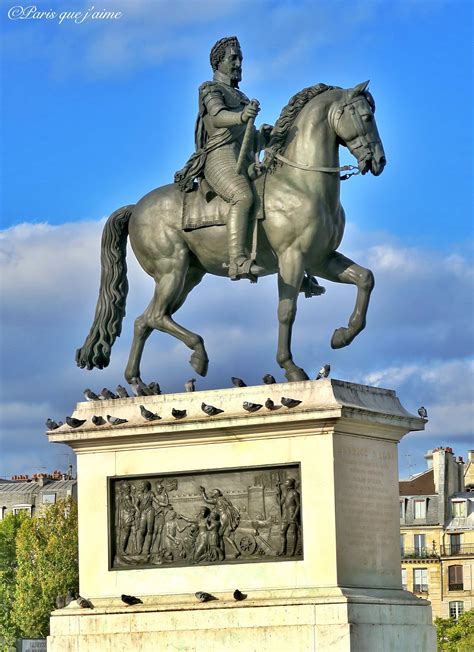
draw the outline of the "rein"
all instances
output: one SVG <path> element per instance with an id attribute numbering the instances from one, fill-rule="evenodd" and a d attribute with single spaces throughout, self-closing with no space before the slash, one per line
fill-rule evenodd
<path id="1" fill-rule="evenodd" d="M 360 174 L 358 167 L 353 165 L 347 165 L 336 167 L 315 167 L 295 162 L 278 153 L 273 153 L 269 149 L 264 150 L 270 154 L 271 158 L 275 158 L 284 163 L 290 166 L 301 170 L 308 171 L 328 173 L 335 173 L 343 171 L 353 171 L 340 177 L 341 180 L 346 180 L 349 178 Z"/>

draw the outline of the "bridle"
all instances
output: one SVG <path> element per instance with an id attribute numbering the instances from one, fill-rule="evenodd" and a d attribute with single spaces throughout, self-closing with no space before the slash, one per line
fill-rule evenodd
<path id="1" fill-rule="evenodd" d="M 357 157 L 359 162 L 364 161 L 368 156 L 372 154 L 371 145 L 374 141 L 370 141 L 365 132 L 364 125 L 359 113 L 355 109 L 354 105 L 360 98 L 360 93 L 348 102 L 338 108 L 334 116 L 334 130 L 337 131 L 338 124 L 345 110 L 349 109 L 357 134 L 357 138 L 351 144 L 353 150 L 364 148 L 367 152 L 364 156 Z M 336 167 L 322 167 L 312 166 L 292 161 L 281 154 L 268 149 L 263 150 L 269 155 L 270 163 L 274 158 L 287 165 L 305 171 L 329 173 L 336 173 L 344 171 L 349 172 L 340 177 L 340 180 L 346 180 L 353 176 L 361 174 L 359 167 L 352 165 L 347 165 Z"/>

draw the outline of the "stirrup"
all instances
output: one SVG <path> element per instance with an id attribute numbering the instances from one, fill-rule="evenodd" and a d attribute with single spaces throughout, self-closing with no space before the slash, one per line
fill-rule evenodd
<path id="1" fill-rule="evenodd" d="M 237 258 L 230 262 L 228 271 L 230 279 L 233 280 L 247 279 L 254 283 L 256 283 L 258 279 L 258 274 L 262 273 L 264 269 L 256 265 L 254 260 L 250 258 L 243 258 Z"/>

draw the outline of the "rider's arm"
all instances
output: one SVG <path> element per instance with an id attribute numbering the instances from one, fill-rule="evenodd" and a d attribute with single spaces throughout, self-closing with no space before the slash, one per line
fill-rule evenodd
<path id="1" fill-rule="evenodd" d="M 246 123 L 252 117 L 256 117 L 259 109 L 255 104 L 251 103 L 245 106 L 242 112 L 237 112 L 229 111 L 225 103 L 223 95 L 212 82 L 201 85 L 200 92 L 201 101 L 205 109 L 207 114 L 215 127 L 220 128 L 229 127 Z"/>

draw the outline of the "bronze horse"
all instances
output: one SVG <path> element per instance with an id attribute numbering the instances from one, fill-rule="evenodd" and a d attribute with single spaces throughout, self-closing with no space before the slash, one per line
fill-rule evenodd
<path id="1" fill-rule="evenodd" d="M 383 171 L 386 161 L 374 116 L 375 104 L 365 82 L 349 89 L 319 85 L 307 88 L 294 96 L 283 110 L 273 130 L 264 161 L 268 170 L 257 182 L 256 210 L 264 209 L 264 219 L 258 220 L 258 248 L 256 262 L 269 274 L 278 274 L 279 303 L 278 308 L 279 331 L 277 361 L 289 381 L 307 380 L 307 373 L 294 363 L 291 351 L 291 333 L 296 314 L 297 300 L 305 273 L 336 282 L 357 285 L 357 295 L 355 305 L 347 326 L 335 329 L 331 342 L 333 349 L 347 346 L 364 329 L 370 295 L 374 286 L 373 274 L 337 251 L 343 236 L 346 216 L 340 202 L 339 145 L 344 144 L 357 159 L 359 172 L 377 175 Z M 193 351 L 190 362 L 195 371 L 202 376 L 207 374 L 208 358 L 202 337 L 177 323 L 172 317 L 206 273 L 227 277 L 223 262 L 228 258 L 226 226 L 213 226 L 184 232 L 181 223 L 183 194 L 175 183 L 154 189 L 135 205 L 123 207 L 110 216 L 103 230 L 101 256 L 101 283 L 94 321 L 83 347 L 77 351 L 76 362 L 81 368 L 105 367 L 109 364 L 112 345 L 121 331 L 127 293 L 126 243 L 128 234 L 132 248 L 141 266 L 156 282 L 153 298 L 144 313 L 135 320 L 133 341 L 125 374 L 127 382 L 140 377 L 140 362 L 146 340 L 154 329 L 168 333 L 182 341 Z"/>

